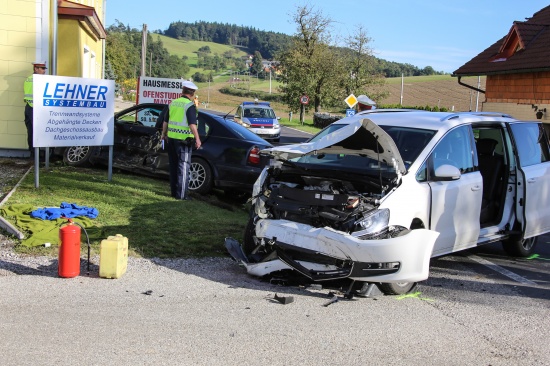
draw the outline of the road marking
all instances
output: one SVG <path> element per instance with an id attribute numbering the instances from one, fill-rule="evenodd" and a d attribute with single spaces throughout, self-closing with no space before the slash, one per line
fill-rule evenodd
<path id="1" fill-rule="evenodd" d="M 538 284 L 523 277 L 491 262 L 475 255 L 469 255 L 467 257 L 478 263 L 483 265 L 509 278 L 517 282 L 527 285 L 534 286 L 538 286 Z"/>

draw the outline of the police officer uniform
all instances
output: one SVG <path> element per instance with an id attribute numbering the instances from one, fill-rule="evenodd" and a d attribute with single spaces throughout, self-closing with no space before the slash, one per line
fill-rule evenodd
<path id="1" fill-rule="evenodd" d="M 376 109 L 376 103 L 366 95 L 361 95 L 357 98 L 358 102 L 358 112 L 364 111 L 365 110 L 369 110 Z"/>
<path id="2" fill-rule="evenodd" d="M 201 142 L 197 130 L 197 120 L 198 112 L 192 96 L 198 88 L 195 84 L 189 81 L 183 81 L 183 96 L 172 101 L 168 108 L 168 120 L 163 122 L 163 128 L 162 139 L 167 141 L 168 154 L 170 169 L 170 176 L 171 196 L 177 199 L 190 199 L 188 194 L 189 174 L 193 147 L 200 148 Z"/>
<path id="3" fill-rule="evenodd" d="M 45 61 L 38 61 L 33 63 L 33 74 L 26 79 L 24 83 L 24 98 L 25 105 L 24 118 L 25 124 L 27 131 L 27 137 L 28 147 L 30 151 L 32 157 L 34 155 L 33 140 L 33 78 L 34 74 L 45 74 L 45 70 L 47 69 Z"/>

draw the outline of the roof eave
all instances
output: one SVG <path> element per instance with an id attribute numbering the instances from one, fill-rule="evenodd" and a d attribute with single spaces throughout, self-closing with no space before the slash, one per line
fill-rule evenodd
<path id="1" fill-rule="evenodd" d="M 473 72 L 455 73 L 451 74 L 452 77 L 456 77 L 463 76 L 461 77 L 472 76 L 484 76 L 504 74 L 513 74 L 526 73 L 541 72 L 545 72 L 550 71 L 550 67 L 539 67 L 541 68 L 518 69 L 505 70 L 495 71 L 481 71 Z"/>

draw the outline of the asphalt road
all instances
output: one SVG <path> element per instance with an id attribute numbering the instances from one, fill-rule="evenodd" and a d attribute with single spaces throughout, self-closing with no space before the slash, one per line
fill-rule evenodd
<path id="1" fill-rule="evenodd" d="M 119 279 L 108 280 L 97 277 L 97 257 L 90 274 L 86 276 L 84 266 L 81 276 L 70 279 L 57 278 L 55 261 L 30 274 L 0 276 L 0 357 L 2 365 L 38 364 L 43 365 L 152 365 L 167 364 L 190 365 L 491 365 L 549 365 L 548 342 L 550 338 L 550 290 L 548 266 L 546 259 L 550 237 L 546 235 L 538 251 L 539 257 L 529 260 L 505 259 L 495 246 L 432 260 L 430 278 L 422 283 L 408 296 L 384 296 L 346 300 L 337 293 L 339 301 L 325 306 L 332 297 L 330 290 L 279 286 L 248 276 L 242 267 L 228 258 L 197 260 L 158 260 L 130 259 L 127 272 Z M 511 278 L 472 259 L 472 254 L 510 269 L 525 267 L 515 273 L 533 283 Z M 292 297 L 294 301 L 285 305 L 273 298 L 275 294 L 284 297 Z"/>

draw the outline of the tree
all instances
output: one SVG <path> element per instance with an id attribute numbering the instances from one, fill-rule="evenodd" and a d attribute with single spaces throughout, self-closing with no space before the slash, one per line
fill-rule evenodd
<path id="1" fill-rule="evenodd" d="M 279 55 L 279 67 L 282 72 L 281 76 L 283 97 L 285 102 L 293 112 L 300 108 L 300 96 L 304 94 L 308 95 L 317 113 L 319 110 L 324 97 L 329 97 L 337 80 L 334 76 L 338 73 L 340 63 L 335 54 L 329 46 L 330 39 L 329 28 L 333 21 L 326 17 L 320 12 L 315 10 L 312 6 L 307 5 L 298 7 L 293 19 L 297 27 L 297 32 L 293 37 L 290 47 Z"/>
<path id="2" fill-rule="evenodd" d="M 378 71 L 376 59 L 373 55 L 372 49 L 368 46 L 372 39 L 367 36 L 367 31 L 360 25 L 358 25 L 354 34 L 346 38 L 346 48 L 340 51 L 344 53 L 340 59 L 344 60 L 344 67 L 350 75 L 343 73 L 344 78 L 340 84 L 345 86 L 343 92 L 339 97 L 344 98 L 353 92 L 355 95 L 366 94 L 371 98 L 375 100 L 380 99 L 386 96 L 388 93 L 380 89 L 385 83 L 384 75 Z"/>
<path id="3" fill-rule="evenodd" d="M 252 59 L 252 64 L 250 70 L 251 73 L 257 75 L 263 72 L 263 65 L 262 61 L 263 61 L 261 54 L 259 51 L 255 51 L 254 55 Z"/>

